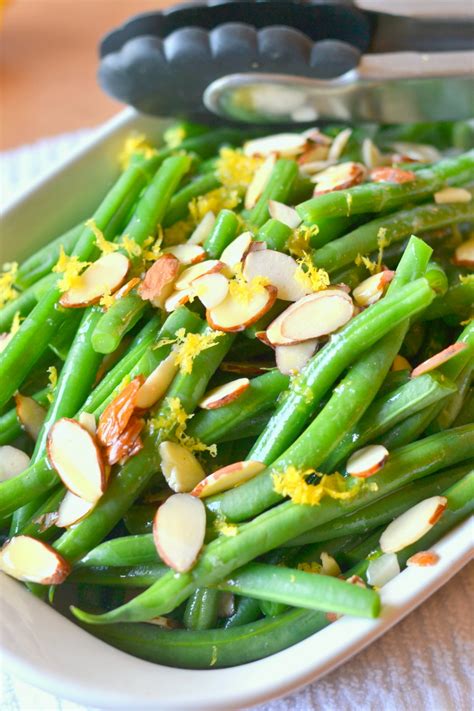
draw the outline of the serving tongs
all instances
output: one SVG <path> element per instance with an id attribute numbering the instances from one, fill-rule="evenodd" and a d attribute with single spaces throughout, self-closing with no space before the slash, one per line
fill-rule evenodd
<path id="1" fill-rule="evenodd" d="M 196 120 L 224 119 L 259 124 L 309 123 L 316 120 L 369 121 L 397 123 L 465 119 L 474 116 L 474 90 L 472 81 L 474 66 L 474 16 L 416 18 L 363 9 L 349 2 L 318 0 L 209 0 L 205 3 L 179 5 L 163 11 L 138 15 L 104 37 L 100 50 L 99 82 L 107 93 L 147 114 L 181 116 Z"/>

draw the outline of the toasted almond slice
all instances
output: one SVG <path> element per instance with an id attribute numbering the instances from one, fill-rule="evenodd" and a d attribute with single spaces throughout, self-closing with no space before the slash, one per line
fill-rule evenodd
<path id="1" fill-rule="evenodd" d="M 470 268 L 474 268 L 474 236 L 457 247 L 455 251 L 453 260 L 456 265 L 460 266 L 464 266 Z"/>
<path id="2" fill-rule="evenodd" d="M 290 306 L 272 322 L 267 330 L 267 336 L 272 345 L 288 345 L 321 337 L 332 333 L 343 326 L 352 318 L 354 309 L 351 297 L 341 290 L 337 289 L 327 289 L 304 297 Z"/>
<path id="3" fill-rule="evenodd" d="M 399 167 L 378 167 L 371 171 L 370 178 L 373 182 L 384 182 L 402 184 L 416 180 L 416 176 L 414 172 L 400 169 Z"/>
<path id="4" fill-rule="evenodd" d="M 263 251 L 267 249 L 267 245 L 265 241 L 252 241 L 249 247 L 248 251 L 249 253 L 259 251 Z"/>
<path id="5" fill-rule="evenodd" d="M 164 395 L 168 389 L 178 370 L 175 353 L 171 352 L 151 373 L 137 392 L 135 403 L 136 408 L 145 410 L 151 407 L 159 401 Z"/>
<path id="6" fill-rule="evenodd" d="M 245 259 L 243 273 L 247 281 L 251 281 L 254 277 L 261 276 L 266 277 L 274 287 L 278 289 L 277 298 L 286 301 L 296 301 L 304 296 L 308 293 L 300 283 L 296 280 L 296 276 L 298 268 L 297 262 L 290 256 L 274 250 L 267 249 L 262 251 L 250 252 Z"/>
<path id="7" fill-rule="evenodd" d="M 302 221 L 296 210 L 293 208 L 275 200 L 269 200 L 268 205 L 268 209 L 271 217 L 283 223 L 292 229 L 296 229 L 300 225 Z"/>
<path id="8" fill-rule="evenodd" d="M 293 133 L 280 133 L 248 141 L 244 144 L 243 149 L 244 154 L 248 156 L 267 156 L 273 153 L 282 157 L 293 157 L 305 151 L 308 142 L 306 137 L 301 134 Z"/>
<path id="9" fill-rule="evenodd" d="M 203 477 L 205 473 L 201 465 L 194 454 L 180 444 L 170 441 L 163 441 L 159 447 L 159 452 L 161 459 L 161 466 L 162 472 L 170 488 L 176 493 L 190 492 Z"/>
<path id="10" fill-rule="evenodd" d="M 341 574 L 341 570 L 335 558 L 326 552 L 322 552 L 320 556 L 322 565 L 321 573 L 328 576 L 335 577 L 339 576 Z"/>
<path id="11" fill-rule="evenodd" d="M 432 551 L 419 551 L 407 559 L 406 566 L 428 567 L 436 565 L 439 561 L 439 555 Z"/>
<path id="12" fill-rule="evenodd" d="M 276 362 L 279 371 L 285 375 L 291 375 L 300 372 L 307 362 L 313 356 L 317 349 L 318 343 L 317 339 L 312 339 L 301 343 L 286 345 L 282 345 L 276 346 L 275 352 Z"/>
<path id="13" fill-rule="evenodd" d="M 20 449 L 9 445 L 0 446 L 0 482 L 16 476 L 26 469 L 30 463 L 30 457 Z"/>
<path id="14" fill-rule="evenodd" d="M 15 395 L 15 401 L 17 416 L 23 428 L 30 437 L 35 441 L 36 441 L 46 416 L 46 410 L 41 406 L 32 398 L 18 394 Z"/>
<path id="15" fill-rule="evenodd" d="M 183 573 L 191 569 L 197 558 L 204 542 L 206 526 L 206 514 L 204 505 L 200 500 L 189 494 L 178 493 L 171 496 L 160 506 L 156 513 L 153 524 L 153 533 L 155 545 L 161 559 L 175 571 Z"/>
<path id="16" fill-rule="evenodd" d="M 456 342 L 441 351 L 417 366 L 411 373 L 412 378 L 425 374 L 445 363 L 469 346 L 464 342 Z"/>
<path id="17" fill-rule="evenodd" d="M 208 322 L 212 329 L 228 332 L 238 332 L 243 330 L 254 323 L 266 313 L 270 310 L 277 298 L 277 288 L 271 285 L 267 285 L 260 291 L 252 296 L 248 303 L 244 303 L 234 297 L 229 293 L 223 301 L 215 307 L 207 310 L 206 315 Z"/>
<path id="18" fill-rule="evenodd" d="M 332 139 L 321 131 L 318 127 L 311 127 L 311 128 L 304 130 L 301 135 L 303 136 L 313 143 L 328 146 L 330 146 L 332 142 Z"/>
<path id="19" fill-rule="evenodd" d="M 412 367 L 409 361 L 405 357 L 398 354 L 394 359 L 391 368 L 392 371 L 410 370 L 411 372 Z"/>
<path id="20" fill-rule="evenodd" d="M 172 292 L 180 267 L 180 262 L 173 254 L 164 254 L 156 260 L 146 273 L 143 281 L 138 289 L 138 293 L 143 300 L 149 300 L 154 305 L 158 307 L 163 308 L 165 301 Z"/>
<path id="21" fill-rule="evenodd" d="M 102 457 L 93 437 L 77 421 L 66 418 L 62 418 L 54 423 L 49 432 L 47 447 L 49 461 L 58 474 L 68 490 L 89 502 L 94 503 L 99 499 L 105 490 L 106 480 L 106 472 Z"/>
<path id="22" fill-rule="evenodd" d="M 383 158 L 378 148 L 373 141 L 369 138 L 364 138 L 362 145 L 362 158 L 364 163 L 368 169 L 373 169 L 382 165 L 383 165 Z"/>
<path id="23" fill-rule="evenodd" d="M 221 261 L 232 269 L 240 262 L 244 259 L 246 255 L 249 251 L 252 245 L 253 239 L 253 234 L 248 231 L 243 233 L 233 240 L 223 251 L 220 258 Z"/>
<path id="24" fill-rule="evenodd" d="M 312 180 L 316 185 L 314 192 L 315 196 L 338 190 L 347 189 L 361 183 L 365 176 L 366 172 L 365 168 L 362 164 L 351 161 L 332 166 L 316 174 Z"/>
<path id="25" fill-rule="evenodd" d="M 110 446 L 120 435 L 126 428 L 136 406 L 136 401 L 137 395 L 144 382 L 144 377 L 140 375 L 135 377 L 132 381 L 123 387 L 116 397 L 112 400 L 99 417 L 97 432 L 97 436 L 100 443 L 104 446 Z"/>
<path id="26" fill-rule="evenodd" d="M 47 544 L 29 536 L 20 535 L 10 539 L 3 548 L 0 554 L 0 570 L 18 580 L 37 583 L 44 585 L 56 585 L 62 583 L 70 573 L 71 566 L 57 551 Z"/>
<path id="27" fill-rule="evenodd" d="M 367 306 L 377 302 L 383 295 L 385 287 L 391 282 L 394 276 L 394 272 L 390 270 L 384 270 L 365 279 L 353 290 L 353 297 L 358 306 Z"/>
<path id="28" fill-rule="evenodd" d="M 367 478 L 373 475 L 383 467 L 389 455 L 388 450 L 382 445 L 372 444 L 358 450 L 351 455 L 346 464 L 346 472 L 352 476 L 360 478 Z"/>
<path id="29" fill-rule="evenodd" d="M 306 151 L 298 157 L 297 162 L 303 170 L 305 165 L 323 161 L 325 162 L 328 158 L 329 148 L 330 143 L 328 144 L 322 144 L 310 145 Z"/>
<path id="30" fill-rule="evenodd" d="M 448 187 L 434 193 L 434 199 L 437 204 L 468 203 L 472 200 L 472 193 L 463 188 Z"/>
<path id="31" fill-rule="evenodd" d="M 94 437 L 96 436 L 97 427 L 96 422 L 95 416 L 91 413 L 85 412 L 81 412 L 78 419 L 79 423 L 85 429 Z"/>
<path id="32" fill-rule="evenodd" d="M 197 484 L 191 493 L 194 497 L 204 498 L 235 487 L 252 478 L 265 469 L 265 464 L 257 461 L 247 460 L 249 461 L 241 461 L 224 467 L 211 474 Z"/>
<path id="33" fill-rule="evenodd" d="M 265 345 L 269 347 L 274 349 L 275 348 L 270 342 L 268 339 L 266 331 L 262 330 L 260 331 L 256 331 L 255 333 L 255 337 Z"/>
<path id="34" fill-rule="evenodd" d="M 205 241 L 211 232 L 215 222 L 216 218 L 215 214 L 211 210 L 204 215 L 204 216 L 191 235 L 187 241 L 187 244 L 196 245 L 202 245 Z"/>
<path id="35" fill-rule="evenodd" d="M 162 250 L 166 254 L 171 254 L 179 260 L 181 264 L 187 265 L 196 264 L 203 261 L 207 255 L 205 250 L 199 245 L 195 244 L 191 244 L 187 243 L 181 244 L 169 247 Z"/>
<path id="36" fill-rule="evenodd" d="M 400 567 L 396 553 L 386 553 L 370 561 L 367 570 L 367 581 L 371 586 L 382 587 L 395 577 L 400 573 Z"/>
<path id="37" fill-rule="evenodd" d="M 389 524 L 382 534 L 380 540 L 380 544 L 381 550 L 385 553 L 395 553 L 416 542 L 426 534 L 440 518 L 447 506 L 447 499 L 443 496 L 434 496 L 420 502 L 402 514 Z"/>
<path id="38" fill-rule="evenodd" d="M 118 251 L 101 257 L 89 266 L 80 276 L 78 285 L 71 288 L 62 294 L 59 303 L 65 308 L 79 308 L 97 303 L 106 292 L 112 293 L 118 289 L 123 283 L 130 267 L 130 260 Z"/>
<path id="39" fill-rule="evenodd" d="M 77 523 L 84 518 L 94 508 L 95 504 L 87 501 L 77 496 L 70 491 L 67 491 L 58 509 L 58 515 L 55 521 L 55 526 L 62 528 L 67 528 Z"/>
<path id="40" fill-rule="evenodd" d="M 234 373 L 239 375 L 246 376 L 260 375 L 270 370 L 274 369 L 274 363 L 269 362 L 256 364 L 258 363 L 225 361 L 221 363 L 220 370 L 224 372 Z"/>
<path id="41" fill-rule="evenodd" d="M 143 443 L 140 436 L 145 424 L 144 420 L 132 415 L 126 427 L 116 439 L 105 450 L 106 460 L 110 467 L 119 462 L 123 463 L 136 454 L 142 449 Z"/>
<path id="42" fill-rule="evenodd" d="M 206 308 L 213 308 L 222 302 L 227 296 L 229 289 L 229 280 L 221 273 L 206 274 L 194 280 L 193 285 L 193 292 L 199 299 Z"/>
<path id="43" fill-rule="evenodd" d="M 268 155 L 264 162 L 256 171 L 247 189 L 244 204 L 245 209 L 250 210 L 255 206 L 262 194 L 267 184 L 274 167 L 276 160 L 276 155 L 272 153 L 273 154 Z"/>
<path id="44" fill-rule="evenodd" d="M 439 161 L 441 159 L 441 155 L 438 149 L 431 145 L 409 142 L 394 142 L 392 145 L 393 149 L 403 156 L 405 163 L 407 159 L 416 162 L 423 162 L 430 163 Z"/>
<path id="45" fill-rule="evenodd" d="M 247 378 L 240 378 L 212 389 L 205 394 L 198 404 L 201 408 L 209 410 L 220 408 L 231 403 L 241 396 L 247 389 L 250 385 L 250 380 Z"/>
<path id="46" fill-rule="evenodd" d="M 205 260 L 205 261 L 188 267 L 181 273 L 175 284 L 175 288 L 179 290 L 188 289 L 195 279 L 204 275 L 219 272 L 224 268 L 223 262 L 218 260 Z"/>
<path id="47" fill-rule="evenodd" d="M 114 299 L 117 300 L 121 299 L 141 283 L 141 279 L 138 277 L 134 277 L 129 280 L 121 287 L 114 294 Z"/>
<path id="48" fill-rule="evenodd" d="M 342 155 L 345 149 L 352 134 L 352 129 L 349 128 L 341 130 L 333 140 L 329 150 L 328 158 L 338 160 Z"/>
<path id="49" fill-rule="evenodd" d="M 164 309 L 167 313 L 171 313 L 180 307 L 188 302 L 193 294 L 192 287 L 186 289 L 173 291 L 169 297 L 165 300 L 164 305 Z"/>
<path id="50" fill-rule="evenodd" d="M 303 175 L 312 177 L 321 172 L 337 164 L 337 160 L 316 160 L 311 162 L 305 163 L 300 166 L 300 170 Z"/>
<path id="51" fill-rule="evenodd" d="M 355 585 L 362 588 L 366 588 L 367 586 L 364 580 L 359 576 L 355 574 L 346 579 L 346 582 L 349 584 Z"/>

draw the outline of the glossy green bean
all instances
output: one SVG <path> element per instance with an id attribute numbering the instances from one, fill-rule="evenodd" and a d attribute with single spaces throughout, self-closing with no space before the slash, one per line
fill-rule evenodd
<path id="1" fill-rule="evenodd" d="M 152 534 L 146 534 L 144 535 L 136 535 L 126 536 L 105 541 L 86 554 L 76 565 L 76 567 L 95 567 L 100 568 L 104 567 L 144 565 L 157 563 L 160 560 L 154 542 Z"/>
<path id="2" fill-rule="evenodd" d="M 219 591 L 215 589 L 202 588 L 204 589 L 197 589 L 190 597 L 186 606 L 183 618 L 184 625 L 187 629 L 194 630 L 205 630 L 217 627 L 219 596 Z"/>
<path id="3" fill-rule="evenodd" d="M 61 247 L 67 255 L 71 254 L 81 234 L 83 227 L 82 223 L 75 226 L 49 243 L 22 262 L 18 269 L 15 280 L 16 284 L 22 289 L 29 287 L 51 272 L 52 269 L 57 262 L 60 254 Z"/>
<path id="4" fill-rule="evenodd" d="M 167 566 L 161 563 L 154 562 L 147 564 L 139 564 L 132 567 L 128 566 L 114 566 L 110 567 L 100 566 L 91 566 L 75 568 L 67 580 L 68 583 L 85 583 L 89 585 L 114 586 L 122 588 L 146 588 L 154 582 L 162 577 L 168 570 Z"/>
<path id="5" fill-rule="evenodd" d="M 448 289 L 445 295 L 434 300 L 432 304 L 423 312 L 421 319 L 429 321 L 453 314 L 462 319 L 469 318 L 472 314 L 474 299 L 474 279 L 471 278 L 464 282 L 451 285 Z"/>
<path id="6" fill-rule="evenodd" d="M 262 616 L 260 604 L 256 599 L 245 597 L 241 597 L 237 603 L 237 608 L 233 615 L 226 620 L 224 624 L 224 629 L 229 629 L 249 624 L 257 620 Z"/>
<path id="7" fill-rule="evenodd" d="M 292 235 L 292 231 L 290 227 L 276 219 L 270 218 L 261 226 L 256 235 L 256 240 L 265 242 L 269 249 L 285 252 L 289 237 Z"/>
<path id="8" fill-rule="evenodd" d="M 287 200 L 298 172 L 298 168 L 295 161 L 284 159 L 279 159 L 276 163 L 269 179 L 257 203 L 248 216 L 248 224 L 254 228 L 261 228 L 270 217 L 268 209 L 268 200 L 274 200 L 285 203 Z"/>
<path id="9" fill-rule="evenodd" d="M 133 291 L 121 298 L 116 300 L 112 306 L 104 313 L 95 327 L 91 337 L 91 341 L 94 349 L 97 353 L 106 354 L 112 353 L 119 345 L 125 334 L 132 329 L 143 315 L 146 304 L 135 291 Z"/>
<path id="10" fill-rule="evenodd" d="M 186 218 L 189 213 L 189 202 L 193 199 L 217 188 L 220 186 L 220 182 L 213 171 L 196 178 L 176 193 L 171 200 L 168 208 L 163 219 L 163 227 L 169 227 L 178 221 Z"/>
<path id="11" fill-rule="evenodd" d="M 232 211 L 227 209 L 222 209 L 218 214 L 215 222 L 210 234 L 206 239 L 203 246 L 207 253 L 210 259 L 218 259 L 226 247 L 236 237 L 239 226 L 239 220 L 236 214 Z"/>

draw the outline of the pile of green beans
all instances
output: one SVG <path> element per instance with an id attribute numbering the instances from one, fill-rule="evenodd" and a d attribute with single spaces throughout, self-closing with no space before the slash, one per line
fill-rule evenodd
<path id="1" fill-rule="evenodd" d="M 0 314 L 0 334 L 12 331 L 0 352 L 0 470 L 6 446 L 24 450 L 31 458 L 26 470 L 0 480 L 0 529 L 6 544 L 20 534 L 48 544 L 72 569 L 65 579 L 73 620 L 111 645 L 149 661 L 185 668 L 227 667 L 257 660 L 293 645 L 326 626 L 335 615 L 378 617 L 381 606 L 378 591 L 367 582 L 369 561 L 382 554 L 378 543 L 386 526 L 410 508 L 431 496 L 446 496 L 448 508 L 426 535 L 396 553 L 402 570 L 411 554 L 426 550 L 474 510 L 474 429 L 473 384 L 474 342 L 472 261 L 456 257 L 474 221 L 472 132 L 463 124 L 424 125 L 371 131 L 387 166 L 391 162 L 392 141 L 432 142 L 442 155 L 440 161 L 401 166 L 414 174 L 405 182 L 374 182 L 367 173 L 362 184 L 314 195 L 301 155 L 279 155 L 253 206 L 246 210 L 243 177 L 221 169 L 230 145 L 238 161 L 248 160 L 240 147 L 252 136 L 237 129 L 218 129 L 183 123 L 168 135 L 183 135 L 181 143 L 133 156 L 105 197 L 99 195 L 92 219 L 106 240 L 130 259 L 129 277 L 139 278 L 127 293 L 106 307 L 96 302 L 74 310 L 59 305 L 61 293 L 54 268 L 61 254 L 89 263 L 101 257 L 96 232 L 87 224 L 75 225 L 19 264 Z M 297 374 L 280 373 L 274 351 L 265 341 L 265 329 L 290 305 L 280 299 L 257 320 L 218 335 L 197 293 L 170 313 L 142 297 L 139 285 L 152 263 L 146 250 L 173 248 L 177 225 L 183 227 L 183 244 L 199 222 L 195 206 L 230 190 L 239 202 L 235 209 L 216 209 L 212 229 L 202 240 L 205 259 L 218 260 L 239 235 L 250 230 L 258 249 L 275 250 L 325 271 L 333 287 L 349 293 L 372 274 L 389 267 L 394 272 L 380 297 L 356 310 L 347 324 L 319 340 L 318 349 Z M 87 514 L 64 529 L 57 515 L 67 490 L 47 451 L 52 426 L 63 417 L 82 422 L 91 414 L 97 423 L 126 385 L 137 376 L 146 381 L 180 346 L 183 335 L 209 345 L 193 353 L 191 369 L 177 368 L 162 399 L 136 414 L 145 420 L 140 450 L 111 467 L 104 493 Z M 157 509 L 173 493 L 162 470 L 160 445 L 169 440 L 193 447 L 206 475 L 243 459 L 263 463 L 262 471 L 244 482 L 203 500 L 206 519 L 205 541 L 192 567 L 177 574 L 158 551 L 153 530 Z M 368 480 L 350 476 L 349 458 L 362 448 L 381 444 L 389 454 Z M 239 377 L 249 379 L 237 397 L 210 409 L 199 406 L 205 393 Z M 45 410 L 34 441 L 13 396 L 27 395 Z M 360 161 L 366 132 L 356 128 L 337 162 Z M 293 472 L 310 499 L 282 495 L 275 477 Z M 411 370 L 455 342 L 458 353 L 414 378 Z M 277 219 L 269 201 L 286 204 L 298 228 Z M 462 202 L 439 202 L 435 194 L 448 187 L 461 188 Z M 48 599 L 48 585 L 33 584 L 27 575 L 22 578 L 33 594 Z M 242 284 L 242 272 L 221 263 L 222 273 Z M 173 419 L 170 403 L 177 403 L 184 420 Z M 335 573 L 324 569 L 325 553 L 332 557 Z M 264 159 L 251 158 L 253 175 Z M 134 242 L 136 251 L 127 251 L 125 237 Z M 54 587 L 49 587 L 49 603 L 55 605 Z M 59 377 L 47 385 L 53 366 Z M 331 139 L 340 128 L 325 129 Z M 348 585 L 353 575 L 364 583 Z"/>

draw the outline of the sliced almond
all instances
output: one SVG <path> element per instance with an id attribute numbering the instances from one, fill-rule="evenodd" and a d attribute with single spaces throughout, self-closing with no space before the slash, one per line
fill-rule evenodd
<path id="1" fill-rule="evenodd" d="M 112 400 L 99 417 L 97 432 L 97 436 L 100 443 L 104 446 L 111 446 L 114 442 L 126 428 L 136 406 L 136 399 L 139 391 L 144 383 L 144 379 L 141 375 L 135 377 L 131 382 L 124 386 L 118 395 Z"/>
<path id="2" fill-rule="evenodd" d="M 67 528 L 77 523 L 84 518 L 94 508 L 95 504 L 85 500 L 69 491 L 67 491 L 58 509 L 58 515 L 55 521 L 55 526 L 63 528 Z"/>
<path id="3" fill-rule="evenodd" d="M 233 240 L 223 251 L 220 258 L 221 261 L 232 269 L 245 258 L 251 247 L 253 242 L 253 234 L 248 231 L 243 233 Z"/>
<path id="4" fill-rule="evenodd" d="M 247 189 L 244 204 L 245 209 L 249 210 L 253 209 L 261 196 L 268 182 L 276 162 L 276 155 L 272 153 L 273 154 L 268 155 L 264 162 L 256 171 Z"/>
<path id="5" fill-rule="evenodd" d="M 300 225 L 302 221 L 296 210 L 293 208 L 275 200 L 269 200 L 268 204 L 268 208 L 270 216 L 286 225 L 291 229 L 295 229 Z"/>
<path id="6" fill-rule="evenodd" d="M 328 158 L 338 160 L 342 155 L 345 149 L 352 134 L 352 129 L 349 128 L 341 130 L 333 140 L 329 150 Z"/>
<path id="7" fill-rule="evenodd" d="M 213 228 L 216 218 L 215 214 L 211 211 L 208 211 L 204 216 L 191 235 L 187 241 L 187 244 L 194 245 L 202 245 L 210 234 Z"/>
<path id="8" fill-rule="evenodd" d="M 180 275 L 175 284 L 175 288 L 179 290 L 191 288 L 190 287 L 195 279 L 204 275 L 222 271 L 224 264 L 218 260 L 206 260 L 198 264 L 186 268 Z"/>
<path id="9" fill-rule="evenodd" d="M 383 158 L 378 148 L 373 141 L 369 138 L 365 138 L 362 143 L 362 158 L 364 163 L 368 169 L 373 169 L 379 166 L 383 165 Z"/>
<path id="10" fill-rule="evenodd" d="M 447 499 L 443 496 L 434 496 L 420 502 L 401 515 L 391 522 L 382 534 L 380 540 L 380 547 L 384 553 L 395 553 L 416 542 L 426 534 L 440 518 L 447 506 Z"/>
<path id="11" fill-rule="evenodd" d="M 95 416 L 91 413 L 85 412 L 81 412 L 78 419 L 79 423 L 83 427 L 91 434 L 91 436 L 95 437 L 97 429 L 96 421 Z"/>
<path id="12" fill-rule="evenodd" d="M 215 307 L 207 310 L 206 315 L 208 322 L 212 329 L 228 332 L 238 332 L 243 330 L 257 321 L 266 313 L 268 312 L 275 302 L 277 297 L 277 288 L 271 285 L 267 285 L 260 291 L 252 296 L 247 303 L 242 302 L 229 293 L 225 299 Z"/>
<path id="13" fill-rule="evenodd" d="M 433 145 L 408 142 L 394 142 L 392 145 L 393 149 L 403 156 L 404 161 L 406 162 L 410 161 L 430 163 L 439 161 L 441 158 L 441 153 Z"/>
<path id="14" fill-rule="evenodd" d="M 445 363 L 469 346 L 464 342 L 457 342 L 449 346 L 420 364 L 412 370 L 411 377 L 414 378 L 427 373 Z"/>
<path id="15" fill-rule="evenodd" d="M 325 170 L 318 173 L 311 179 L 316 185 L 314 192 L 315 196 L 334 191 L 347 189 L 359 184 L 364 180 L 366 173 L 365 167 L 362 164 L 351 161 L 338 164 L 330 167 Z"/>
<path id="16" fill-rule="evenodd" d="M 93 437 L 77 421 L 67 418 L 63 418 L 54 423 L 49 433 L 47 447 L 49 461 L 58 474 L 68 490 L 89 502 L 94 503 L 102 496 L 106 485 L 106 472 L 102 457 Z"/>
<path id="17" fill-rule="evenodd" d="M 243 273 L 247 281 L 251 281 L 254 277 L 261 276 L 266 277 L 274 287 L 278 289 L 277 298 L 286 301 L 296 301 L 304 296 L 308 293 L 302 285 L 296 280 L 296 276 L 298 268 L 297 262 L 290 256 L 274 250 L 267 249 L 262 251 L 250 252 L 245 259 Z"/>
<path id="18" fill-rule="evenodd" d="M 29 467 L 30 461 L 30 457 L 20 449 L 9 445 L 0 446 L 0 482 L 5 481 L 19 474 Z"/>
<path id="19" fill-rule="evenodd" d="M 160 443 L 159 452 L 161 459 L 161 466 L 162 472 L 170 488 L 176 493 L 190 492 L 203 477 L 205 473 L 201 465 L 195 455 L 183 446 L 177 443 L 170 441 Z"/>
<path id="20" fill-rule="evenodd" d="M 470 268 L 474 268 L 474 236 L 464 242 L 456 248 L 453 260 L 456 265 L 460 266 L 464 266 Z"/>
<path id="21" fill-rule="evenodd" d="M 322 144 L 310 145 L 306 151 L 298 157 L 297 161 L 299 165 L 303 170 L 307 164 L 311 164 L 317 162 L 325 161 L 328 159 L 329 147 L 330 143 L 326 145 Z"/>
<path id="22" fill-rule="evenodd" d="M 265 345 L 269 347 L 274 349 L 275 348 L 270 342 L 268 339 L 266 331 L 262 330 L 263 331 L 256 331 L 255 333 L 255 337 Z"/>
<path id="23" fill-rule="evenodd" d="M 164 303 L 164 309 L 167 313 L 171 313 L 188 302 L 193 295 L 193 291 L 191 287 L 186 289 L 173 291 L 170 296 L 168 296 Z"/>
<path id="24" fill-rule="evenodd" d="M 41 406 L 32 398 L 18 394 L 15 395 L 15 402 L 17 415 L 21 425 L 28 435 L 29 435 L 35 442 L 43 425 L 46 415 L 46 409 Z"/>
<path id="25" fill-rule="evenodd" d="M 248 156 L 267 156 L 273 153 L 281 157 L 293 157 L 303 152 L 306 148 L 308 142 L 306 137 L 301 134 L 293 133 L 280 133 L 248 141 L 244 144 L 243 149 L 244 154 Z"/>
<path id="26" fill-rule="evenodd" d="M 416 180 L 416 175 L 414 172 L 395 167 L 378 167 L 371 171 L 370 178 L 373 182 L 384 182 L 402 184 Z"/>
<path id="27" fill-rule="evenodd" d="M 109 446 L 105 448 L 105 455 L 107 463 L 111 466 L 119 462 L 123 463 L 136 454 L 143 448 L 143 443 L 140 436 L 145 424 L 144 420 L 133 415 L 128 422 L 126 427 L 116 439 Z"/>
<path id="28" fill-rule="evenodd" d="M 179 368 L 176 364 L 176 355 L 172 351 L 152 372 L 144 382 L 138 391 L 135 400 L 135 408 L 146 410 L 150 408 L 154 405 L 165 395 Z"/>
<path id="29" fill-rule="evenodd" d="M 367 478 L 373 475 L 383 467 L 389 455 L 388 450 L 382 445 L 378 445 L 372 444 L 358 450 L 351 455 L 346 464 L 346 472 L 352 476 L 359 478 Z"/>
<path id="30" fill-rule="evenodd" d="M 173 290 L 175 281 L 178 275 L 180 267 L 180 262 L 173 254 L 164 254 L 155 261 L 147 271 L 143 281 L 138 289 L 138 293 L 143 300 L 149 300 L 154 305 L 158 307 L 163 308 L 165 301 L 171 294 Z"/>
<path id="31" fill-rule="evenodd" d="M 321 172 L 337 164 L 337 160 L 330 160 L 316 160 L 311 162 L 305 163 L 300 166 L 300 170 L 303 175 L 312 177 Z"/>
<path id="32" fill-rule="evenodd" d="M 0 554 L 0 570 L 18 580 L 37 583 L 44 585 L 56 585 L 62 583 L 67 577 L 71 570 L 71 566 L 54 548 L 43 542 L 28 536 L 20 535 L 10 539 L 3 548 Z"/>
<path id="33" fill-rule="evenodd" d="M 196 264 L 205 260 L 207 255 L 205 250 L 199 245 L 195 244 L 188 243 L 180 244 L 163 249 L 164 254 L 171 254 L 179 260 L 181 264 L 187 265 Z"/>
<path id="34" fill-rule="evenodd" d="M 389 270 L 384 270 L 369 277 L 361 282 L 353 291 L 353 297 L 357 305 L 365 307 L 375 303 L 383 296 L 385 288 L 392 280 L 394 276 L 394 272 Z"/>
<path id="35" fill-rule="evenodd" d="M 198 404 L 201 408 L 209 410 L 216 409 L 227 405 L 239 398 L 247 389 L 250 385 L 250 380 L 247 378 L 240 378 L 212 389 L 205 394 Z"/>
<path id="36" fill-rule="evenodd" d="M 326 552 L 322 552 L 320 556 L 322 565 L 321 574 L 333 577 L 337 577 L 341 574 L 341 570 L 335 558 Z"/>
<path id="37" fill-rule="evenodd" d="M 463 188 L 448 187 L 434 193 L 434 199 L 437 204 L 468 203 L 472 200 L 472 196 L 471 192 Z"/>
<path id="38" fill-rule="evenodd" d="M 270 324 L 267 330 L 267 336 L 272 345 L 288 345 L 328 335 L 342 327 L 352 318 L 354 309 L 351 297 L 341 290 L 337 289 L 326 289 L 328 290 L 313 293 L 292 304 Z"/>
<path id="39" fill-rule="evenodd" d="M 180 573 L 184 573 L 191 569 L 195 562 L 203 545 L 206 527 L 206 512 L 203 503 L 195 497 L 188 494 L 174 494 L 165 501 L 159 508 L 156 513 L 153 524 L 153 533 L 155 545 L 162 560 L 174 570 Z"/>
<path id="40" fill-rule="evenodd" d="M 318 345 L 317 339 L 312 339 L 301 343 L 286 345 L 278 345 L 275 349 L 276 364 L 279 371 L 285 375 L 292 375 L 301 371 L 308 361 L 316 352 Z"/>
<path id="41" fill-rule="evenodd" d="M 407 560 L 406 565 L 410 567 L 411 566 L 424 567 L 430 567 L 436 565 L 439 561 L 439 555 L 431 551 L 419 551 L 413 555 Z"/>
<path id="42" fill-rule="evenodd" d="M 400 573 L 400 567 L 396 553 L 384 553 L 384 554 L 370 561 L 367 570 L 367 581 L 371 586 L 382 587 L 395 577 Z"/>
<path id="43" fill-rule="evenodd" d="M 114 293 L 123 283 L 130 267 L 130 260 L 118 251 L 101 257 L 89 266 L 78 278 L 78 284 L 62 294 L 59 303 L 65 308 L 81 308 L 98 302 L 105 293 Z"/>
<path id="44" fill-rule="evenodd" d="M 263 251 L 267 249 L 267 245 L 265 241 L 252 241 L 249 247 L 248 253 L 259 251 Z"/>
<path id="45" fill-rule="evenodd" d="M 199 277 L 193 281 L 193 294 L 195 294 L 206 308 L 213 308 L 222 302 L 226 297 L 229 290 L 229 280 L 221 273 L 211 273 Z"/>
<path id="46" fill-rule="evenodd" d="M 216 471 L 205 478 L 195 487 L 191 493 L 194 497 L 204 498 L 235 487 L 247 481 L 255 476 L 266 468 L 264 463 L 249 460 L 247 461 L 241 461 L 224 467 Z"/>

